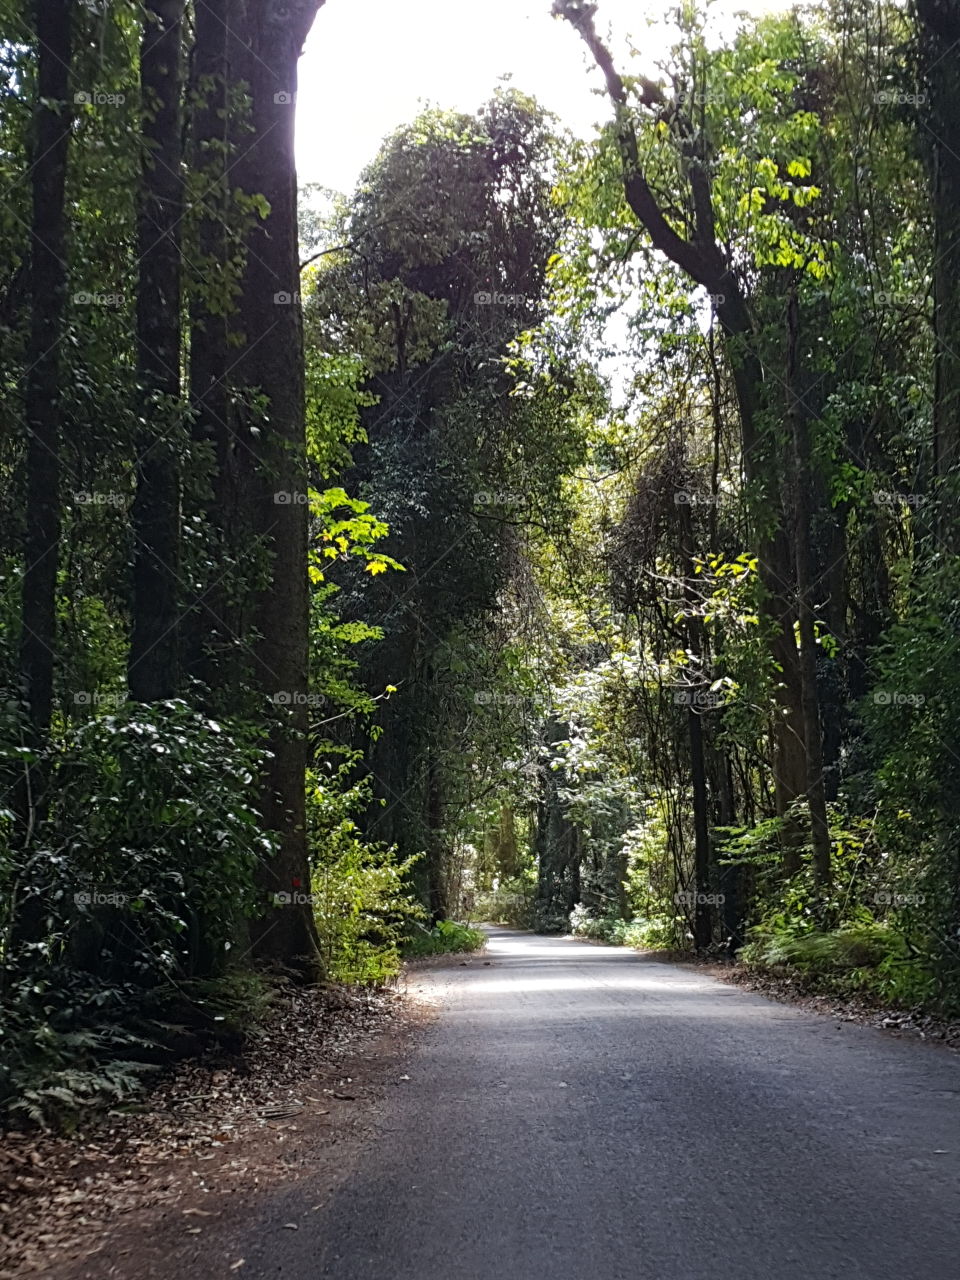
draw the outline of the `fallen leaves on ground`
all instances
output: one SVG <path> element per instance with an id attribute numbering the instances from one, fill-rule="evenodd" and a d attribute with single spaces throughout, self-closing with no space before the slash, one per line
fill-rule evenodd
<path id="1" fill-rule="evenodd" d="M 356 1096 L 343 1090 L 352 1078 L 337 1075 L 337 1063 L 398 1016 L 402 997 L 398 992 L 319 987 L 283 990 L 264 1025 L 252 1034 L 244 1051 L 235 1058 L 178 1063 L 140 1102 L 94 1118 L 72 1137 L 29 1132 L 5 1134 L 0 1153 L 0 1274 L 6 1276 L 46 1274 L 55 1262 L 88 1253 L 107 1223 L 138 1210 L 202 1196 L 232 1180 L 236 1186 L 258 1178 L 266 1142 L 274 1160 L 284 1161 L 283 1143 L 297 1133 L 290 1120 L 329 1115 L 329 1099 Z M 217 1217 L 192 1203 L 180 1211 L 186 1233 L 201 1234 L 197 1220 Z"/>
<path id="2" fill-rule="evenodd" d="M 918 1008 L 910 1010 L 892 1008 L 864 995 L 819 992 L 813 983 L 790 971 L 759 970 L 738 965 L 720 965 L 708 963 L 701 966 L 720 979 L 758 992 L 770 998 L 799 1005 L 835 1019 L 840 1023 L 855 1023 L 897 1032 L 903 1036 L 941 1043 L 960 1051 L 960 1023 L 949 1021 Z"/>

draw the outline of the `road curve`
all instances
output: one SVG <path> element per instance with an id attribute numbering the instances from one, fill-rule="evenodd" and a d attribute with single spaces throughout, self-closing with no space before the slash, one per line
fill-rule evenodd
<path id="1" fill-rule="evenodd" d="M 275 1213 L 282 1219 L 305 1209 L 297 1233 L 252 1224 L 242 1276 L 348 1280 L 829 1280 L 958 1280 L 960 1268 L 960 1060 L 946 1049 L 897 1040 L 875 1030 L 786 1007 L 684 968 L 648 960 L 627 950 L 491 929 L 488 965 L 451 961 L 442 1009 L 406 1069 L 411 1079 L 391 1094 L 380 1134 L 325 1210 L 308 1214 L 309 1188 L 283 1198 Z"/>

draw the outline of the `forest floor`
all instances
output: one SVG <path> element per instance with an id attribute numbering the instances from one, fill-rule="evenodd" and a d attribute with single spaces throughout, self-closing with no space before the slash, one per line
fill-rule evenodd
<path id="1" fill-rule="evenodd" d="M 823 990 L 815 978 L 806 979 L 794 972 L 762 970 L 737 964 L 687 960 L 682 962 L 724 981 L 759 993 L 771 999 L 813 1011 L 842 1022 L 850 1022 L 883 1030 L 896 1037 L 944 1044 L 951 1049 L 960 1050 L 960 1022 L 944 1018 L 917 1007 L 910 1009 L 890 1004 L 864 993 Z"/>
<path id="2" fill-rule="evenodd" d="M 286 992 L 242 1054 L 179 1064 L 138 1104 L 97 1118 L 71 1137 L 11 1132 L 0 1145 L 0 1277 L 41 1276 L 62 1280 L 206 1275 L 195 1263 L 199 1248 L 207 1249 L 221 1223 L 240 1221 L 258 1192 L 309 1176 L 320 1194 L 328 1194 L 349 1169 L 349 1156 L 365 1134 L 371 1108 L 387 1088 L 402 1086 L 401 1063 L 413 1031 L 431 1014 L 428 1002 L 418 999 L 413 969 L 396 988 L 372 993 L 337 988 Z M 224 1268 L 224 1275 L 243 1271 L 243 1258 L 234 1254 Z"/>

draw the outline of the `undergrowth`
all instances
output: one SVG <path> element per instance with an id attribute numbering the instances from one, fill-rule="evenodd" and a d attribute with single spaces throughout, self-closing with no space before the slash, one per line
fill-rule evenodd
<path id="1" fill-rule="evenodd" d="M 447 920 L 441 920 L 430 929 L 417 930 L 404 946 L 404 954 L 411 958 L 417 958 L 442 954 L 472 952 L 482 949 L 486 942 L 486 936 L 482 931 L 458 922 Z"/>

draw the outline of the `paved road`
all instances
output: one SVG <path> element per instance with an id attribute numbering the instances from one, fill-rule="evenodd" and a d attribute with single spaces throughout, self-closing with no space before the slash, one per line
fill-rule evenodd
<path id="1" fill-rule="evenodd" d="M 406 1069 L 412 1080 L 391 1094 L 381 1133 L 332 1204 L 297 1232 L 253 1231 L 242 1276 L 348 1280 L 878 1280 L 959 1280 L 960 1265 L 960 1060 L 950 1052 L 795 1010 L 681 968 L 646 960 L 628 951 L 494 930 L 485 965 L 451 966 L 443 1011 Z"/>

